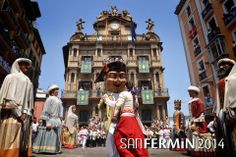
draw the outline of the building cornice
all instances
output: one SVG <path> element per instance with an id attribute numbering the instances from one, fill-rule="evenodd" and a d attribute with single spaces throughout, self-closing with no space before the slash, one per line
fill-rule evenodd
<path id="1" fill-rule="evenodd" d="M 187 0 L 180 0 L 179 4 L 178 4 L 174 13 L 177 15 L 179 15 L 179 14 Z"/>

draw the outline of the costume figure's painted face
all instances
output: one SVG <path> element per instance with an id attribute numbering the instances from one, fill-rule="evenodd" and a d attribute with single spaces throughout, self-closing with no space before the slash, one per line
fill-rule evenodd
<path id="1" fill-rule="evenodd" d="M 181 103 L 177 102 L 174 104 L 175 111 L 176 110 L 180 110 L 181 108 Z"/>
<path id="2" fill-rule="evenodd" d="M 29 71 L 30 67 L 28 62 L 19 62 L 19 66 L 21 71 L 25 74 Z"/>
<path id="3" fill-rule="evenodd" d="M 189 92 L 189 96 L 193 98 L 196 98 L 198 95 L 199 94 L 195 91 L 191 90 L 187 91 Z"/>
<path id="4" fill-rule="evenodd" d="M 57 89 L 53 89 L 51 92 L 51 95 L 56 96 L 58 96 L 59 92 L 59 89 L 55 88 Z"/>
<path id="5" fill-rule="evenodd" d="M 76 107 L 77 106 L 73 105 L 72 110 L 73 113 L 77 112 L 76 111 Z"/>
<path id="6" fill-rule="evenodd" d="M 227 63 L 224 63 L 220 64 L 219 69 L 219 70 L 221 77 L 227 77 L 229 74 L 233 66 L 233 65 L 226 62 Z"/>
<path id="7" fill-rule="evenodd" d="M 126 82 L 127 82 L 126 73 L 123 71 L 120 72 L 116 71 L 111 71 L 107 73 L 105 82 L 105 86 L 106 90 L 111 92 L 118 93 L 119 93 L 125 90 Z"/>

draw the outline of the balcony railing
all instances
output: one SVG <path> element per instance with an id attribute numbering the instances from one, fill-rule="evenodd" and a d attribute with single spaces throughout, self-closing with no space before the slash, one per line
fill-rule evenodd
<path id="1" fill-rule="evenodd" d="M 207 79 L 207 76 L 206 71 L 204 71 L 200 73 L 199 76 L 199 80 L 201 81 L 205 79 L 206 77 Z"/>
<path id="2" fill-rule="evenodd" d="M 62 98 L 74 98 L 74 100 L 77 96 L 77 92 L 73 91 L 64 90 L 62 94 Z"/>
<path id="3" fill-rule="evenodd" d="M 207 16 L 208 16 L 211 11 L 213 11 L 212 4 L 210 3 L 208 3 L 205 7 L 203 11 L 202 12 L 202 16 L 204 20 Z"/>
<path id="4" fill-rule="evenodd" d="M 8 34 L 9 33 L 5 31 L 4 28 L 3 29 L 0 25 L 0 38 L 2 38 L 1 43 L 2 45 L 3 43 L 3 47 L 6 49 L 10 49 L 12 46 L 12 42 Z"/>
<path id="5" fill-rule="evenodd" d="M 156 90 L 154 92 L 154 97 L 169 97 L 168 88 L 160 88 Z M 140 88 L 138 91 L 138 96 L 142 96 L 142 91 Z"/>
<path id="6" fill-rule="evenodd" d="M 10 72 L 11 67 L 10 67 L 8 62 L 6 61 L 0 56 L 0 65 L 7 73 L 11 73 Z"/>
<path id="7" fill-rule="evenodd" d="M 236 21 L 236 7 L 233 7 L 228 14 L 224 14 L 223 21 L 224 19 L 224 23 L 227 27 L 230 23 L 233 23 L 233 21 Z"/>
<path id="8" fill-rule="evenodd" d="M 168 89 L 166 88 L 161 88 L 155 91 L 154 92 L 154 97 L 169 97 Z M 89 98 L 101 98 L 101 97 L 105 92 L 106 91 L 100 90 L 89 90 Z M 76 99 L 77 97 L 77 91 L 64 90 L 62 94 L 62 98 L 71 98 Z M 143 90 L 138 90 L 138 96 L 141 96 L 141 91 Z"/>
<path id="9" fill-rule="evenodd" d="M 199 45 L 198 47 L 195 48 L 194 53 L 195 57 L 199 55 L 201 53 L 201 49 Z"/>
<path id="10" fill-rule="evenodd" d="M 25 49 L 29 47 L 30 41 L 25 33 L 21 31 L 19 31 L 16 35 L 16 42 L 18 42 L 18 45 L 21 47 L 19 48 Z"/>
<path id="11" fill-rule="evenodd" d="M 212 41 L 216 36 L 217 38 L 217 35 L 221 34 L 219 27 L 215 27 L 217 28 L 213 29 L 209 32 L 208 33 L 207 37 L 208 35 L 208 40 L 209 42 Z"/>

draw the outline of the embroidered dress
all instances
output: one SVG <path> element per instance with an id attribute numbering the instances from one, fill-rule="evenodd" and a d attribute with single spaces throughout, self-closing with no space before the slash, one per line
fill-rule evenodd
<path id="1" fill-rule="evenodd" d="M 60 117 L 62 117 L 63 113 L 63 109 L 61 100 L 55 96 L 48 96 L 50 97 L 46 100 L 44 109 L 40 118 L 40 123 L 38 131 L 38 134 L 33 145 L 33 152 L 36 153 L 51 153 L 53 154 L 60 153 L 61 149 L 61 122 Z M 46 127 L 50 125 L 50 128 Z"/>

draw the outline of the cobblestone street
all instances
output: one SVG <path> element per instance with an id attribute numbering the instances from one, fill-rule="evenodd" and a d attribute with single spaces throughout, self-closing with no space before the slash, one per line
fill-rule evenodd
<path id="1" fill-rule="evenodd" d="M 106 149 L 103 147 L 96 147 L 94 148 L 87 148 L 83 149 L 79 148 L 75 149 L 63 149 L 63 153 L 62 154 L 52 155 L 35 154 L 34 153 L 35 157 L 51 157 L 49 156 L 58 157 L 105 157 L 106 155 Z M 176 151 L 172 151 L 161 149 L 149 149 L 149 157 L 186 157 L 188 156 L 183 153 L 177 152 Z"/>

